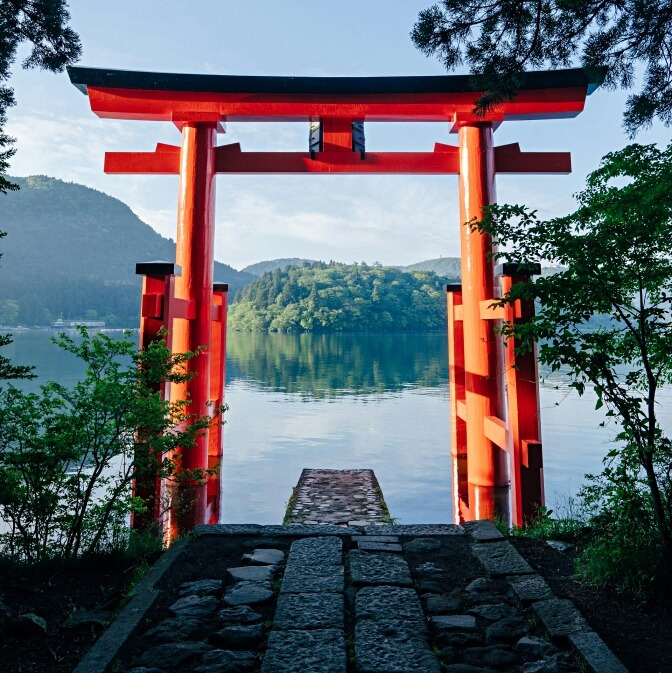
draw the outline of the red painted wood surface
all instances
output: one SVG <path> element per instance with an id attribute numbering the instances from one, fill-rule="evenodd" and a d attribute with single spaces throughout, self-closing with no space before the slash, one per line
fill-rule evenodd
<path id="1" fill-rule="evenodd" d="M 191 123 L 183 125 L 178 206 L 176 261 L 183 273 L 175 282 L 175 296 L 193 302 L 195 317 L 191 320 L 176 320 L 173 325 L 173 352 L 197 351 L 200 347 L 205 348 L 189 362 L 189 370 L 196 375 L 183 386 L 172 386 L 171 399 L 189 399 L 188 411 L 196 417 L 209 416 L 212 301 L 213 296 L 215 172 L 214 168 L 216 131 L 214 123 Z M 177 492 L 179 516 L 171 516 L 171 529 L 174 534 L 179 534 L 206 520 L 207 500 L 207 486 L 196 479 L 185 478 Z M 208 466 L 208 431 L 197 439 L 195 447 L 184 449 L 178 462 L 181 473 L 189 475 Z"/>
<path id="2" fill-rule="evenodd" d="M 433 152 L 366 152 L 363 159 L 359 152 L 352 152 L 349 145 L 341 145 L 338 150 L 336 143 L 352 143 L 352 133 L 331 136 L 325 131 L 325 147 L 329 147 L 330 151 L 312 153 L 308 152 L 243 152 L 238 142 L 216 147 L 216 173 L 243 174 L 247 173 L 268 174 L 282 173 L 286 174 L 323 173 L 355 174 L 359 173 L 384 174 L 459 174 L 459 147 L 437 143 Z M 106 152 L 104 170 L 111 174 L 178 174 L 180 166 L 180 146 L 159 144 L 154 152 Z M 571 172 L 571 154 L 564 152 L 521 152 L 517 143 L 495 148 L 495 169 L 497 173 L 541 173 L 564 174 Z M 325 126 L 334 119 L 324 119 Z"/>
<path id="3" fill-rule="evenodd" d="M 511 454 L 510 469 L 511 491 L 511 516 L 513 524 L 520 526 L 534 517 L 540 506 L 545 504 L 543 477 L 543 466 L 541 448 L 541 430 L 539 400 L 539 377 L 536 350 L 517 356 L 515 350 L 519 343 L 511 338 L 505 345 L 505 373 L 508 396 L 507 407 L 508 426 L 511 434 Z M 510 305 L 506 307 L 506 322 L 520 324 L 528 321 L 534 317 L 534 302 L 518 300 L 514 306 Z M 502 276 L 502 294 L 507 295 L 514 283 L 529 280 L 529 275 Z"/>
<path id="4" fill-rule="evenodd" d="M 174 294 L 174 275 L 147 275 L 143 277 L 139 340 L 139 349 L 146 350 L 152 342 L 160 339 L 160 333 L 169 318 L 169 301 L 166 300 Z M 158 523 L 162 524 L 162 503 L 164 492 L 162 481 L 149 471 L 144 471 L 140 473 L 136 472 L 133 483 L 133 495 L 141 498 L 146 505 L 146 512 L 131 512 L 130 525 L 137 530 L 146 530 Z M 165 384 L 156 390 L 167 400 L 168 384 Z M 163 456 L 149 456 L 150 460 L 155 459 L 160 462 Z M 136 456 L 143 465 L 146 456 Z M 138 433 L 141 438 L 143 428 L 139 428 Z M 168 349 L 172 345 L 167 342 Z"/>
<path id="5" fill-rule="evenodd" d="M 468 472 L 470 510 L 473 518 L 492 518 L 495 514 L 494 490 L 496 483 L 496 449 L 485 434 L 484 419 L 488 416 L 500 416 L 501 402 L 500 385 L 496 377 L 498 349 L 493 327 L 490 321 L 481 320 L 481 301 L 492 299 L 494 295 L 493 265 L 489 257 L 492 247 L 490 237 L 463 224 L 483 216 L 483 207 L 495 202 L 495 173 L 492 128 L 490 124 L 483 123 L 471 126 L 464 126 L 459 130 L 460 164 L 459 191 L 462 289 L 465 381 L 466 429 L 468 452 L 467 468 Z"/>
<path id="6" fill-rule="evenodd" d="M 215 284 L 213 295 L 213 310 L 210 345 L 210 388 L 209 395 L 212 405 L 214 422 L 209 433 L 207 468 L 213 472 L 207 477 L 207 500 L 205 522 L 215 524 L 220 522 L 221 488 L 221 471 L 223 456 L 223 419 L 221 414 L 214 414 L 214 410 L 225 404 L 226 350 L 226 337 L 228 286 Z"/>
<path id="7" fill-rule="evenodd" d="M 321 117 L 356 119 L 368 122 L 385 121 L 413 121 L 456 122 L 458 127 L 463 119 L 470 119 L 473 114 L 474 102 L 482 92 L 375 94 L 354 93 L 349 95 L 319 94 L 248 94 L 129 89 L 87 86 L 92 112 L 103 118 L 149 121 L 169 121 L 177 123 L 193 121 L 307 121 Z M 576 116 L 584 109 L 588 86 L 522 90 L 514 101 L 506 102 L 483 119 L 489 121 L 520 119 L 527 120 Z"/>

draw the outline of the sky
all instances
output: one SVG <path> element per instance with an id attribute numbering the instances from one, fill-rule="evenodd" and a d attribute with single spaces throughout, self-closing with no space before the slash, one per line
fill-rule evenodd
<path id="1" fill-rule="evenodd" d="M 433 3 L 429 0 L 174 0 L 116 0 L 112 2 L 70 0 L 71 26 L 81 37 L 83 52 L 79 65 L 126 70 L 245 75 L 350 76 L 437 75 L 446 74 L 437 59 L 424 57 L 412 44 L 409 34 L 420 11 Z M 289 257 L 404 265 L 442 256 L 459 256 L 459 225 L 456 176 L 379 175 L 229 176 L 217 176 L 215 258 L 238 269 L 262 260 Z M 7 132 L 17 139 L 17 155 L 11 160 L 11 176 L 46 175 L 86 185 L 123 200 L 140 218 L 164 236 L 175 238 L 178 176 L 104 175 L 104 151 L 152 151 L 157 142 L 180 144 L 179 131 L 170 123 L 103 120 L 91 113 L 87 97 L 73 87 L 65 73 L 57 75 L 19 67 L 26 49 L 19 52 L 10 84 L 15 90 L 17 105 L 10 109 Z M 507 121 L 495 132 L 495 145 L 519 142 L 523 151 L 571 151 L 573 167 L 572 175 L 515 175 L 497 177 L 498 202 L 523 203 L 537 209 L 542 218 L 560 215 L 573 210 L 573 195 L 583 187 L 586 175 L 598 166 L 601 157 L 630 143 L 621 126 L 627 92 L 598 90 L 587 98 L 586 109 L 575 119 L 527 122 Z M 446 123 L 380 123 L 365 125 L 367 151 L 431 151 L 435 142 L 457 144 Z M 266 150 L 307 151 L 308 123 L 227 123 L 227 133 L 219 136 L 219 145 L 239 141 L 244 151 Z M 672 131 L 658 123 L 637 135 L 636 142 L 667 144 Z"/>

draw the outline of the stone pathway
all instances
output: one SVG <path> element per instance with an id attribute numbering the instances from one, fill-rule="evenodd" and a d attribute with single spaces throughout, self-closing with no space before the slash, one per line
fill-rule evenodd
<path id="1" fill-rule="evenodd" d="M 373 471 L 368 469 L 344 470 L 304 469 L 296 486 L 285 519 L 285 523 L 324 524 L 359 526 L 390 521 L 390 516 L 377 480 Z"/>
<path id="2" fill-rule="evenodd" d="M 121 673 L 504 673 L 628 673 L 569 601 L 558 599 L 489 521 L 457 525 L 374 525 L 347 528 L 331 525 L 249 526 L 224 525 L 199 527 L 186 549 L 194 549 L 189 558 L 228 558 L 218 575 L 210 562 L 191 581 L 171 584 L 170 573 L 162 586 L 172 587 L 157 620 L 148 609 L 161 593 L 153 587 L 135 596 L 118 620 L 128 611 L 143 629 L 125 636 L 130 641 L 121 655 L 104 636 L 100 642 L 105 658 Z M 110 669 L 98 665 L 102 655 L 91 650 L 74 673 L 105 673 Z M 231 555 L 231 544 L 250 551 Z M 143 612 L 135 604 L 152 597 Z M 179 555 L 172 564 L 180 567 Z"/>
<path id="3" fill-rule="evenodd" d="M 342 539 L 335 537 L 318 537 L 298 540 L 291 545 L 266 651 L 261 668 L 261 673 L 289 673 L 295 671 L 328 671 L 332 673 L 346 673 L 347 659 L 345 637 L 345 606 L 344 602 L 345 574 Z"/>

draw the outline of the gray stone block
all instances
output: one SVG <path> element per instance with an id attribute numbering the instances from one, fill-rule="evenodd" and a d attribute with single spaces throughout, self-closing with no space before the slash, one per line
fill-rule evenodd
<path id="1" fill-rule="evenodd" d="M 440 594 L 443 592 L 443 588 L 442 584 L 437 581 L 429 579 L 431 580 L 420 580 L 417 585 L 418 591 L 422 594 L 432 593 L 436 594 Z"/>
<path id="2" fill-rule="evenodd" d="M 271 536 L 279 536 L 312 537 L 329 535 L 342 536 L 357 534 L 356 530 L 350 530 L 346 527 L 332 524 L 291 524 L 287 525 L 270 525 L 262 527 L 261 534 Z"/>
<path id="3" fill-rule="evenodd" d="M 569 640 L 573 648 L 579 656 L 587 665 L 589 670 L 593 673 L 628 673 L 626 668 L 607 646 L 597 633 L 590 630 L 569 634 Z"/>
<path id="4" fill-rule="evenodd" d="M 222 609 L 217 616 L 218 621 L 223 624 L 250 624 L 261 621 L 262 615 L 246 605 L 241 605 L 236 607 Z"/>
<path id="5" fill-rule="evenodd" d="M 392 543 L 399 543 L 399 539 L 397 536 L 385 535 L 360 535 L 362 536 L 353 537 L 353 540 L 357 542 L 358 546 L 364 542 Z"/>
<path id="6" fill-rule="evenodd" d="M 508 541 L 502 542 L 491 542 L 487 544 L 476 544 L 471 546 L 472 551 L 484 567 L 487 575 L 492 578 L 510 575 L 518 575 L 533 574 L 533 570 L 512 545 Z"/>
<path id="7" fill-rule="evenodd" d="M 361 542 L 363 541 L 358 541 L 357 548 L 365 551 L 376 552 L 376 551 L 392 553 L 401 553 L 402 549 L 401 545 L 397 543 Z"/>
<path id="8" fill-rule="evenodd" d="M 479 521 L 464 522 L 463 527 L 469 536 L 476 542 L 483 542 L 500 541 L 505 539 L 505 537 L 490 520 L 477 520 Z"/>
<path id="9" fill-rule="evenodd" d="M 432 538 L 417 538 L 408 542 L 403 545 L 404 551 L 410 553 L 426 553 L 436 551 L 440 549 L 442 545 L 441 540 Z"/>
<path id="10" fill-rule="evenodd" d="M 440 669 L 439 662 L 424 638 L 416 635 L 401 622 L 380 622 L 372 620 L 360 620 L 355 627 L 355 655 L 357 670 L 361 673 L 439 673 Z"/>
<path id="11" fill-rule="evenodd" d="M 277 549 L 254 549 L 253 552 L 243 555 L 243 560 L 248 562 L 251 565 L 277 565 L 283 562 L 285 553 Z"/>
<path id="12" fill-rule="evenodd" d="M 213 613 L 218 607 L 218 602 L 216 598 L 212 596 L 207 596 L 189 595 L 179 599 L 170 606 L 169 610 L 180 617 L 203 618 L 207 617 Z"/>
<path id="13" fill-rule="evenodd" d="M 554 598 L 554 595 L 547 583 L 540 575 L 532 574 L 534 575 L 507 577 L 507 581 L 518 601 L 524 606 L 536 601 Z"/>
<path id="14" fill-rule="evenodd" d="M 280 594 L 289 593 L 318 593 L 325 592 L 342 593 L 344 589 L 344 566 L 328 565 L 330 566 L 288 566 L 284 574 L 280 590 Z"/>
<path id="15" fill-rule="evenodd" d="M 465 587 L 465 591 L 471 594 L 476 594 L 481 595 L 486 594 L 492 590 L 494 586 L 494 583 L 487 579 L 483 577 L 479 577 L 474 580 Z"/>
<path id="16" fill-rule="evenodd" d="M 495 673 L 494 669 L 488 668 L 484 668 L 479 666 L 475 666 L 467 664 L 461 664 L 457 663 L 457 664 L 448 665 L 445 669 L 447 673 Z"/>
<path id="17" fill-rule="evenodd" d="M 179 598 L 191 595 L 203 596 L 216 594 L 222 587 L 222 580 L 207 579 L 198 581 L 182 583 L 178 589 L 178 594 Z"/>
<path id="18" fill-rule="evenodd" d="M 428 596 L 426 599 L 426 606 L 427 612 L 431 615 L 443 615 L 460 613 L 463 609 L 463 601 L 459 598 L 439 595 L 437 596 Z"/>
<path id="19" fill-rule="evenodd" d="M 352 550 L 349 554 L 351 579 L 353 584 L 357 586 L 378 585 L 389 585 L 411 587 L 412 582 L 408 565 L 404 559 L 398 556 L 384 553 L 370 553 L 359 550 Z"/>
<path id="20" fill-rule="evenodd" d="M 346 651 L 344 635 L 341 630 L 333 629 L 322 629 L 318 630 L 306 630 L 272 631 L 269 637 L 267 647 L 261 667 L 261 673 L 346 673 Z"/>
<path id="21" fill-rule="evenodd" d="M 422 537 L 465 535 L 465 531 L 461 526 L 454 524 L 410 524 L 403 525 L 379 524 L 364 527 L 366 535 L 382 535 Z"/>
<path id="22" fill-rule="evenodd" d="M 275 573 L 275 566 L 250 565 L 241 567 L 227 568 L 227 571 L 234 581 L 249 581 L 262 582 L 271 581 Z"/>
<path id="23" fill-rule="evenodd" d="M 435 640 L 438 645 L 443 646 L 451 646 L 459 648 L 481 645 L 483 644 L 483 638 L 480 631 L 455 631 L 449 630 L 437 633 Z"/>
<path id="24" fill-rule="evenodd" d="M 534 636 L 525 636 L 516 643 L 515 647 L 526 660 L 542 659 L 553 654 L 558 651 L 551 643 L 541 638 Z"/>
<path id="25" fill-rule="evenodd" d="M 476 618 L 471 615 L 436 615 L 431 617 L 431 623 L 433 627 L 437 632 L 448 631 L 473 632 L 477 631 L 477 625 Z"/>
<path id="26" fill-rule="evenodd" d="M 567 552 L 574 548 L 573 544 L 564 541 L 556 540 L 547 540 L 546 544 L 557 551 L 563 553 Z"/>
<path id="27" fill-rule="evenodd" d="M 167 671 L 184 670 L 185 666 L 199 658 L 204 654 L 214 649 L 212 646 L 202 642 L 186 642 L 182 643 L 168 643 L 156 646 L 149 649 L 144 652 L 135 663 L 140 666 L 155 667 Z"/>
<path id="28" fill-rule="evenodd" d="M 336 593 L 288 594 L 280 594 L 274 616 L 273 628 L 279 630 L 344 628 L 344 598 L 342 594 Z"/>
<path id="29" fill-rule="evenodd" d="M 514 616 L 516 613 L 516 609 L 504 603 L 497 603 L 493 604 L 480 605 L 470 609 L 468 613 L 487 621 L 496 621 L 508 617 Z"/>
<path id="30" fill-rule="evenodd" d="M 252 652 L 216 649 L 203 655 L 199 666 L 193 669 L 193 673 L 246 673 L 256 671 L 258 662 L 256 654 Z"/>
<path id="31" fill-rule="evenodd" d="M 357 592 L 355 600 L 355 615 L 357 620 L 370 619 L 377 621 L 394 620 L 421 625 L 423 634 L 426 630 L 426 623 L 419 599 L 414 589 L 391 586 L 381 586 L 377 587 L 364 587 Z"/>
<path id="32" fill-rule="evenodd" d="M 191 533 L 198 536 L 203 535 L 235 535 L 239 536 L 246 535 L 258 535 L 262 533 L 264 526 L 257 524 L 204 524 L 196 526 Z"/>
<path id="33" fill-rule="evenodd" d="M 532 661 L 524 664 L 521 669 L 522 673 L 564 673 L 567 671 L 573 671 L 577 669 L 576 664 L 566 652 L 558 652 L 548 657 L 537 661 Z"/>
<path id="34" fill-rule="evenodd" d="M 318 537 L 297 540 L 292 543 L 287 562 L 287 568 L 297 565 L 302 566 L 313 566 L 340 565 L 342 562 L 342 542 L 340 538 L 336 537 Z"/>
<path id="35" fill-rule="evenodd" d="M 502 668 L 514 666 L 521 662 L 521 657 L 511 648 L 504 645 L 489 645 L 489 646 L 469 648 L 465 650 L 463 656 L 465 664 L 487 668 Z"/>
<path id="36" fill-rule="evenodd" d="M 521 616 L 513 616 L 501 619 L 488 626 L 485 631 L 486 640 L 491 641 L 506 641 L 504 642 L 516 641 L 530 632 L 530 624 L 528 620 Z"/>
<path id="37" fill-rule="evenodd" d="M 162 621 L 147 632 L 142 636 L 143 644 L 147 647 L 161 644 L 184 641 L 188 640 L 202 632 L 203 628 L 202 622 L 197 619 L 169 618 Z"/>
<path id="38" fill-rule="evenodd" d="M 271 599 L 274 595 L 270 588 L 270 583 L 262 583 L 241 581 L 227 588 L 224 600 L 225 604 L 229 606 L 250 605 L 262 603 Z"/>
<path id="39" fill-rule="evenodd" d="M 554 598 L 547 600 L 539 601 L 532 604 L 532 609 L 535 616 L 541 623 L 552 640 L 562 640 L 567 638 L 572 634 L 590 630 L 586 621 L 570 600 Z"/>
<path id="40" fill-rule="evenodd" d="M 229 625 L 211 635 L 210 638 L 211 642 L 219 647 L 235 649 L 251 649 L 257 647 L 261 642 L 263 638 L 263 624 L 254 624 L 252 625 Z"/>

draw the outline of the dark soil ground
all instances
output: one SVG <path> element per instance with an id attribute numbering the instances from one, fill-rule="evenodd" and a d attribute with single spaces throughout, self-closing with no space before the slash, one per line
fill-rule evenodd
<path id="1" fill-rule="evenodd" d="M 7 629 L 5 618 L 0 614 L 0 668 L 5 673 L 31 673 L 36 672 L 70 673 L 101 631 L 102 627 L 88 626 L 80 629 L 66 628 L 65 623 L 74 612 L 92 610 L 114 610 L 120 607 L 126 591 L 136 575 L 136 567 L 132 562 L 119 560 L 107 562 L 100 560 L 83 565 L 36 568 L 0 568 L 0 601 L 15 614 L 35 613 L 47 621 L 47 633 L 40 635 L 19 634 Z M 650 605 L 629 597 L 591 588 L 573 577 L 574 570 L 571 559 L 542 542 L 515 537 L 512 542 L 535 569 L 544 576 L 557 596 L 571 598 L 592 626 L 632 673 L 672 673 L 672 604 L 669 600 Z M 215 549 L 213 540 L 213 555 L 207 555 L 208 537 L 199 540 L 199 554 L 192 557 L 180 575 L 170 581 L 186 581 L 199 575 L 196 566 L 206 564 L 225 568 L 229 563 L 222 563 L 221 548 Z M 240 540 L 231 547 L 231 561 L 239 559 L 245 545 Z"/>
<path id="2" fill-rule="evenodd" d="M 535 570 L 545 577 L 550 587 L 558 597 L 571 599 L 592 627 L 632 673 L 672 673 L 672 603 L 669 594 L 665 597 L 659 596 L 648 604 L 631 596 L 589 586 L 576 578 L 571 556 L 556 551 L 543 542 L 527 538 L 515 537 L 509 539 Z"/>
<path id="3" fill-rule="evenodd" d="M 66 627 L 66 623 L 73 614 L 89 611 L 112 614 L 121 607 L 126 593 L 136 578 L 143 562 L 120 559 L 100 558 L 83 563 L 63 565 L 22 566 L 0 565 L 0 603 L 9 609 L 0 608 L 0 669 L 5 673 L 30 673 L 37 672 L 70 673 L 104 629 L 103 625 L 87 625 L 77 628 Z M 31 613 L 43 618 L 47 625 L 46 634 L 19 632 L 10 624 L 11 617 Z"/>

